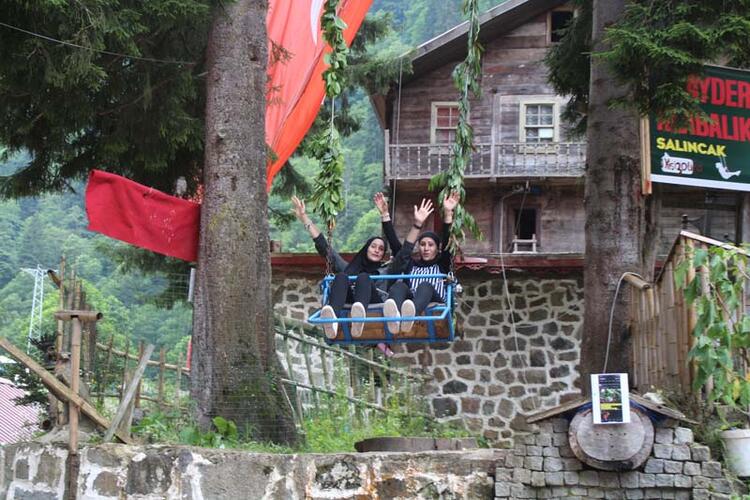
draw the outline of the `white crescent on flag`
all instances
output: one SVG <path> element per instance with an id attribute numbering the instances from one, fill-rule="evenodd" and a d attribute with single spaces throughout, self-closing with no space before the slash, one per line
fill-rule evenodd
<path id="1" fill-rule="evenodd" d="M 313 45 L 317 45 L 317 38 L 319 30 L 320 17 L 320 13 L 323 5 L 324 0 L 313 0 L 311 4 L 310 17 L 310 24 L 311 34 Z"/>

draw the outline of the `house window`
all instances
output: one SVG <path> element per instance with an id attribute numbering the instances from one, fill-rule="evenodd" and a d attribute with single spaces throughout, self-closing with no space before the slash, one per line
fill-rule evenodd
<path id="1" fill-rule="evenodd" d="M 528 208 L 518 207 L 512 209 L 513 219 L 510 221 L 512 225 L 511 232 L 510 251 L 513 253 L 533 253 L 537 252 L 539 232 L 538 219 L 538 208 Z"/>
<path id="2" fill-rule="evenodd" d="M 557 121 L 556 103 L 550 102 L 545 103 L 531 102 L 531 103 L 521 103 L 521 125 L 520 142 L 533 143 L 555 142 L 557 139 Z"/>
<path id="3" fill-rule="evenodd" d="M 450 144 L 454 142 L 459 116 L 458 102 L 432 102 L 431 125 L 431 144 Z"/>
<path id="4" fill-rule="evenodd" d="M 554 10 L 548 13 L 548 41 L 552 43 L 556 43 L 560 41 L 562 37 L 562 30 L 568 26 L 574 15 L 573 10 Z"/>

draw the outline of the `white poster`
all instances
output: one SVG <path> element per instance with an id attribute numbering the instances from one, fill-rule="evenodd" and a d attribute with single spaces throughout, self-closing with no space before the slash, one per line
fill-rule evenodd
<path id="1" fill-rule="evenodd" d="M 630 423 L 630 418 L 628 378 L 626 373 L 612 373 L 610 374 L 591 374 L 591 381 L 592 407 L 593 420 L 594 424 L 613 424 Z"/>

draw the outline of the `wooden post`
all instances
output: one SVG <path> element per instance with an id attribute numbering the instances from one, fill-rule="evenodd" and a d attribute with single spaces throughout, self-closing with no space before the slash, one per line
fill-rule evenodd
<path id="1" fill-rule="evenodd" d="M 164 381 L 165 359 L 165 349 L 162 347 L 160 350 L 159 368 L 158 391 L 158 406 L 161 412 L 165 408 L 166 404 L 164 393 Z"/>
<path id="2" fill-rule="evenodd" d="M 107 350 L 107 354 L 105 362 L 105 368 L 101 378 L 103 381 L 107 381 L 105 377 L 108 377 L 109 373 L 112 351 L 114 338 L 114 334 L 111 334 Z M 103 398 L 104 390 L 102 389 L 99 394 L 99 398 L 98 398 L 100 406 L 103 404 Z"/>
<path id="3" fill-rule="evenodd" d="M 178 357 L 176 373 L 175 388 L 175 408 L 176 412 L 180 413 L 180 397 L 181 387 L 182 371 L 183 357 L 182 352 L 179 352 Z"/>
<path id="4" fill-rule="evenodd" d="M 129 349 L 130 345 L 129 338 L 126 338 L 126 343 L 125 347 L 122 374 L 122 381 L 119 387 L 120 400 L 121 398 L 122 400 L 127 382 L 128 359 Z"/>
<path id="5" fill-rule="evenodd" d="M 81 347 L 81 323 L 79 317 L 74 317 L 71 339 L 71 391 L 75 394 L 79 394 L 80 349 Z M 69 404 L 69 428 L 70 434 L 68 450 L 71 455 L 77 455 L 78 437 L 78 423 L 79 419 L 78 406 L 71 401 Z"/>
<path id="6" fill-rule="evenodd" d="M 692 334 L 695 328 L 697 321 L 697 315 L 696 310 L 693 304 L 685 304 L 687 312 L 687 326 L 686 330 L 688 346 L 688 351 L 692 349 L 694 345 L 695 339 Z M 684 239 L 686 249 L 685 258 L 692 259 L 695 249 L 693 241 L 687 238 Z M 698 368 L 696 362 L 690 362 L 690 385 L 692 388 L 692 383 L 696 380 Z M 693 266 L 689 265 L 687 273 L 687 278 L 686 283 L 690 283 L 696 276 L 696 272 Z"/>
<path id="7" fill-rule="evenodd" d="M 59 294 L 58 307 L 62 310 L 64 306 L 66 285 L 65 287 L 65 257 L 63 256 L 60 263 L 60 279 Z M 58 354 L 62 351 L 63 341 L 63 332 L 64 324 L 62 320 L 58 319 L 57 322 L 55 349 Z"/>
<path id="8" fill-rule="evenodd" d="M 302 348 L 309 384 L 311 387 L 315 387 L 315 383 L 311 366 L 310 355 L 310 348 L 307 344 L 303 344 Z M 318 395 L 316 391 L 312 391 L 311 395 L 316 412 L 320 410 L 319 404 Z M 299 332 L 303 335 L 304 335 L 304 332 Z"/>
<path id="9" fill-rule="evenodd" d="M 135 401 L 134 408 L 141 408 L 141 380 L 139 377 L 138 381 L 137 388 L 135 396 Z M 139 342 L 139 359 L 143 359 L 144 347 L 144 343 L 141 339 Z"/>
<path id="10" fill-rule="evenodd" d="M 129 384 L 125 395 L 121 401 L 116 414 L 111 423 L 109 428 L 105 434 L 104 438 L 104 442 L 110 441 L 114 435 L 116 430 L 123 418 L 131 401 L 138 390 L 140 386 L 140 382 L 149 359 L 154 350 L 154 344 L 148 344 L 143 351 L 138 365 L 132 379 Z"/>

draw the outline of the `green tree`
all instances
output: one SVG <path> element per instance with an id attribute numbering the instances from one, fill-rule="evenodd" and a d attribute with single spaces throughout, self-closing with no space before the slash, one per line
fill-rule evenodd
<path id="1" fill-rule="evenodd" d="M 617 281 L 624 271 L 635 271 L 647 277 L 652 274 L 657 233 L 654 226 L 659 202 L 640 195 L 641 178 L 639 169 L 637 124 L 638 114 L 653 112 L 666 119 L 683 120 L 698 109 L 696 100 L 684 90 L 689 74 L 701 73 L 703 64 L 725 61 L 731 65 L 747 67 L 750 61 L 750 14 L 744 1 L 716 3 L 699 1 L 663 2 L 610 0 L 601 2 L 583 0 L 582 13 L 568 30 L 562 43 L 550 53 L 551 80 L 560 93 L 575 96 L 571 114 L 584 119 L 587 125 L 586 225 L 585 312 L 581 359 L 582 376 L 599 369 L 606 355 L 608 318 L 600 313 L 611 306 Z M 608 370 L 627 370 L 629 365 L 625 310 L 621 302 L 616 310 L 610 354 L 614 352 Z M 589 386 L 584 377 L 583 388 Z"/>

